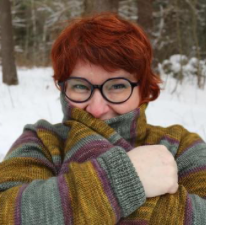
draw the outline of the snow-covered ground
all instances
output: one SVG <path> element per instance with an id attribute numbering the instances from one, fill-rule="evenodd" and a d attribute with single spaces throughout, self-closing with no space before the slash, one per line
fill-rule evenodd
<path id="1" fill-rule="evenodd" d="M 18 71 L 19 80 L 20 84 L 17 86 L 8 86 L 2 83 L 2 75 L 0 71 L 0 162 L 12 144 L 19 136 L 22 132 L 24 125 L 35 122 L 40 119 L 45 119 L 53 123 L 61 122 L 62 118 L 62 114 L 59 99 L 59 92 L 55 86 L 51 76 L 53 73 L 51 68 L 35 68 L 31 69 L 23 68 L 19 68 Z M 174 124 L 180 124 L 187 128 L 188 130 L 199 133 L 201 137 L 205 140 L 206 136 L 205 132 L 206 128 L 206 116 L 205 111 L 206 107 L 205 98 L 205 90 L 199 90 L 193 82 L 187 80 L 178 85 L 176 92 L 172 95 L 171 93 L 176 85 L 176 81 L 172 78 L 168 76 L 162 79 L 167 81 L 161 87 L 165 87 L 160 96 L 156 101 L 149 103 L 147 110 L 147 118 L 148 122 L 155 125 L 168 126 Z"/>

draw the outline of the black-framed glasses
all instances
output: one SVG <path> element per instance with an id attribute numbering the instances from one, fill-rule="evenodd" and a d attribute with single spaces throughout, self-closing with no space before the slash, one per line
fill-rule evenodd
<path id="1" fill-rule="evenodd" d="M 58 84 L 61 88 L 61 90 L 70 101 L 77 103 L 82 103 L 87 101 L 91 98 L 93 94 L 95 89 L 99 89 L 104 99 L 111 103 L 118 104 L 124 103 L 126 101 L 130 98 L 133 92 L 133 88 L 137 86 L 138 86 L 138 82 L 132 82 L 127 79 L 123 77 L 119 77 L 107 79 L 103 84 L 99 85 L 94 85 L 87 80 L 87 79 L 79 77 L 71 77 L 66 80 L 62 82 L 58 82 Z"/>

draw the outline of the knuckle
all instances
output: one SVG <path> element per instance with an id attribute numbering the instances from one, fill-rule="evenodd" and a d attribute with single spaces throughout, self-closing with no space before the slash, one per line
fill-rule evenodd
<path id="1" fill-rule="evenodd" d="M 172 154 L 168 154 L 167 159 L 169 163 L 173 164 L 175 160 Z"/>
<path id="2" fill-rule="evenodd" d="M 166 152 L 168 151 L 167 147 L 164 145 L 159 145 L 160 150 Z"/>
<path id="3" fill-rule="evenodd" d="M 168 169 L 174 170 L 176 167 L 175 162 L 174 164 L 175 160 L 174 157 L 172 155 L 168 154 L 169 155 L 165 155 L 163 158 L 164 164 L 168 166 L 169 168 Z"/>
<path id="4" fill-rule="evenodd" d="M 172 194 L 177 192 L 178 188 L 178 183 L 173 181 L 171 184 L 171 186 L 169 188 L 169 193 L 173 193 Z"/>

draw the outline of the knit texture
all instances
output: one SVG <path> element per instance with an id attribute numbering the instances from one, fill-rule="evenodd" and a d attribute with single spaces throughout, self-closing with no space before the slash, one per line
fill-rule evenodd
<path id="1" fill-rule="evenodd" d="M 169 225 L 192 224 L 196 225 L 205 224 L 205 197 L 206 193 L 205 160 L 205 143 L 197 134 L 191 133 L 178 124 L 164 129 L 163 127 L 147 125 L 145 114 L 146 104 L 126 114 L 104 121 L 95 118 L 84 110 L 73 107 L 61 96 L 64 115 L 63 123 L 53 125 L 44 120 L 40 120 L 36 124 L 25 126 L 23 133 L 12 146 L 4 160 L 0 165 L 0 224 L 31 225 L 37 225 L 108 224 L 152 224 Z M 144 190 L 139 178 L 126 152 L 137 146 L 161 144 L 165 145 L 175 158 L 178 166 L 179 174 L 179 188 L 175 194 L 167 194 L 152 198 L 146 198 Z"/>

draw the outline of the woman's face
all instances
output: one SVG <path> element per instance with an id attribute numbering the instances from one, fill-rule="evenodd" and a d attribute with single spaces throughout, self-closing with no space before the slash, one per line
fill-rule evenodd
<path id="1" fill-rule="evenodd" d="M 135 86 L 133 90 L 131 97 L 125 102 L 120 104 L 115 104 L 111 103 L 104 99 L 99 90 L 96 88 L 92 96 L 88 101 L 83 103 L 79 103 L 71 102 L 71 104 L 78 108 L 84 109 L 85 110 L 96 118 L 98 118 L 102 120 L 106 120 L 117 116 L 123 114 L 127 113 L 133 110 L 139 106 L 140 101 L 139 86 Z M 129 73 L 122 69 L 117 70 L 113 72 L 109 72 L 105 70 L 101 67 L 93 64 L 80 61 L 78 61 L 70 77 L 81 77 L 86 79 L 94 85 L 101 85 L 105 81 L 110 78 L 120 77 L 124 77 L 132 82 L 137 82 L 137 81 L 134 75 Z"/>

